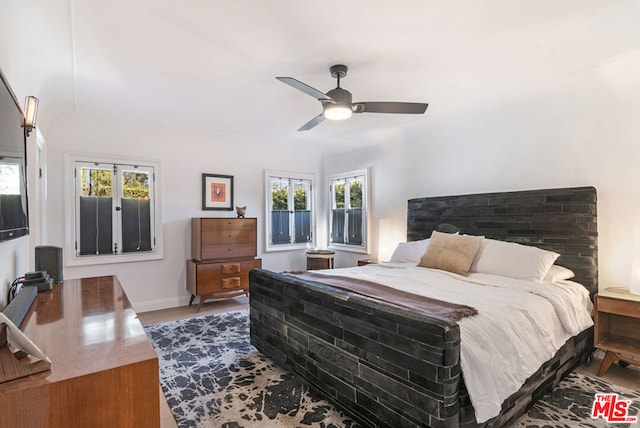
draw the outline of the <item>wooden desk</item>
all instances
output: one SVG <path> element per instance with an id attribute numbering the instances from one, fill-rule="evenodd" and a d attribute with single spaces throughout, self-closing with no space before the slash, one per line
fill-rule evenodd
<path id="1" fill-rule="evenodd" d="M 21 327 L 25 333 L 52 361 L 51 370 L 0 384 L 0 427 L 158 427 L 160 423 L 158 358 L 117 278 L 108 276 L 104 277 L 71 280 L 55 285 L 53 290 L 39 294 Z"/>

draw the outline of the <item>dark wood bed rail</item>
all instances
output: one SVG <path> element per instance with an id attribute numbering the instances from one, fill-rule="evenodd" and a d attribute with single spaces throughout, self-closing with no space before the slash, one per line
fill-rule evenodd
<path id="1" fill-rule="evenodd" d="M 368 427 L 459 427 L 460 353 L 460 330 L 456 323 L 313 282 L 264 270 L 252 270 L 250 274 L 250 319 L 251 341 L 254 346 L 277 362 L 298 374 L 324 395 Z"/>

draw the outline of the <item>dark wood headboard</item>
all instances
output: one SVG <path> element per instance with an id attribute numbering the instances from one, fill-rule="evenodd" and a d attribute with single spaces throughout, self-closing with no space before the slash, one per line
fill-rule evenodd
<path id="1" fill-rule="evenodd" d="M 407 240 L 411 241 L 428 238 L 440 223 L 449 223 L 458 227 L 463 234 L 482 235 L 489 238 L 535 246 L 561 254 L 556 263 L 574 271 L 577 276 L 573 280 L 582 284 L 590 291 L 592 297 L 598 291 L 597 197 L 595 187 L 566 188 L 434 197 L 417 198 L 408 200 L 407 231 Z"/>

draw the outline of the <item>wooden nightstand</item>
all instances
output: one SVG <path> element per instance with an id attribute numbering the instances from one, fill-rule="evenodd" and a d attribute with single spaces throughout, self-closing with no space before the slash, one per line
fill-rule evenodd
<path id="1" fill-rule="evenodd" d="M 640 367 L 640 362 L 626 357 L 640 357 L 640 296 L 633 295 L 624 289 L 616 288 L 608 288 L 595 297 L 595 323 L 594 346 L 606 352 L 597 376 L 602 376 L 608 369 L 614 361 L 623 361 Z"/>
<path id="2" fill-rule="evenodd" d="M 330 250 L 306 250 L 307 266 L 307 270 L 330 269 L 334 269 L 334 260 L 335 252 Z"/>
<path id="3" fill-rule="evenodd" d="M 370 264 L 377 264 L 380 262 L 376 259 L 362 259 L 357 261 L 357 266 L 364 266 Z"/>

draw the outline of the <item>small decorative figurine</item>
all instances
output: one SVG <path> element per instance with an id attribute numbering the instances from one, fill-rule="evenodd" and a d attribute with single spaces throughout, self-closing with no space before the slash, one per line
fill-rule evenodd
<path id="1" fill-rule="evenodd" d="M 241 207 L 237 206 L 236 207 L 237 217 L 240 218 L 245 218 L 246 208 L 246 206 Z"/>

